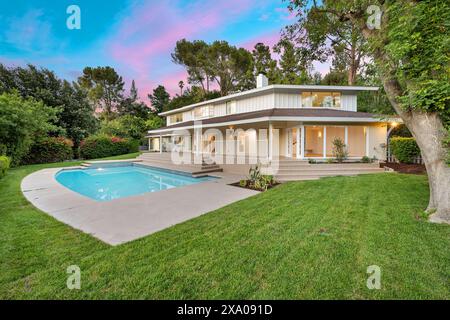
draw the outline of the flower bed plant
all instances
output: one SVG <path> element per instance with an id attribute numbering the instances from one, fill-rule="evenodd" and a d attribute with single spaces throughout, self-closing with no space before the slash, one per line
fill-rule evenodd
<path id="1" fill-rule="evenodd" d="M 240 180 L 239 183 L 231 184 L 237 186 L 249 189 L 260 191 L 265 191 L 279 184 L 279 183 L 275 181 L 272 175 L 265 175 L 261 173 L 260 167 L 261 166 L 257 165 L 249 169 L 249 175 L 247 179 Z"/>

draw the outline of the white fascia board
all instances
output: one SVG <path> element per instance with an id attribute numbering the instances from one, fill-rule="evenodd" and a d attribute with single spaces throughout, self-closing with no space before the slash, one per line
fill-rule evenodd
<path id="1" fill-rule="evenodd" d="M 233 121 L 222 122 L 218 123 L 197 125 L 186 126 L 174 128 L 170 128 L 159 130 L 153 130 L 148 132 L 149 134 L 153 134 L 183 130 L 195 129 L 200 127 L 205 128 L 218 127 L 229 126 L 233 126 L 241 124 L 245 124 L 262 122 L 271 121 L 287 121 L 310 122 L 332 122 L 355 123 L 383 123 L 390 122 L 390 120 L 383 120 L 375 118 L 366 118 L 344 117 L 285 117 L 281 116 L 279 117 L 262 117 L 254 119 L 250 119 Z"/>
<path id="2" fill-rule="evenodd" d="M 199 106 L 207 105 L 243 97 L 249 95 L 259 94 L 264 92 L 269 91 L 297 90 L 317 90 L 340 91 L 344 92 L 347 91 L 377 91 L 380 89 L 378 87 L 368 86 L 335 86 L 313 85 L 270 85 L 261 88 L 257 88 L 213 99 L 193 104 L 180 108 L 164 112 L 157 114 L 160 116 L 165 116 L 186 111 L 187 111 Z"/>

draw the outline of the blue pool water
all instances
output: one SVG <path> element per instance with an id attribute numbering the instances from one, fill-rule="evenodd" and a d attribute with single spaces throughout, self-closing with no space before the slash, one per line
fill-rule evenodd
<path id="1" fill-rule="evenodd" d="M 59 183 L 73 191 L 98 201 L 106 201 L 150 192 L 154 192 L 198 183 L 215 179 L 211 177 L 194 178 L 190 176 L 177 173 L 171 171 L 154 168 L 131 165 L 119 166 L 95 168 L 67 170 L 62 170 L 56 175 L 56 179 Z"/>

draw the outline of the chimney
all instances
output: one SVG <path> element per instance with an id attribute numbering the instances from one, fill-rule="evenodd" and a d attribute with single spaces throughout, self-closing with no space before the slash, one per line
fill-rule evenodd
<path id="1" fill-rule="evenodd" d="M 268 86 L 268 78 L 263 74 L 259 74 L 256 78 L 256 88 L 261 88 L 267 86 Z"/>

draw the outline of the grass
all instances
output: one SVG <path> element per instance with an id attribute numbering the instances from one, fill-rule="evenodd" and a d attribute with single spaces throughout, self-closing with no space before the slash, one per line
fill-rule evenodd
<path id="1" fill-rule="evenodd" d="M 20 189 L 20 180 L 32 171 L 59 164 L 18 167 L 11 170 L 0 183 L 0 298 L 126 299 L 133 298 L 161 299 L 210 298 L 256 299 L 265 298 L 310 299 L 450 299 L 450 226 L 427 223 L 420 216 L 427 203 L 428 186 L 425 176 L 393 174 L 378 174 L 353 177 L 339 177 L 284 184 L 266 192 L 239 202 L 133 242 L 115 247 L 110 246 L 65 225 L 36 209 L 23 198 Z M 368 265 L 378 265 L 381 269 L 381 290 L 369 290 L 366 286 Z M 74 264 L 81 268 L 81 290 L 68 290 L 66 268 Z"/>

